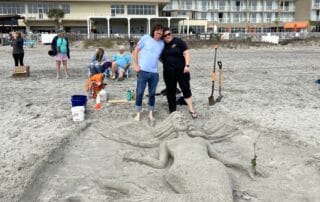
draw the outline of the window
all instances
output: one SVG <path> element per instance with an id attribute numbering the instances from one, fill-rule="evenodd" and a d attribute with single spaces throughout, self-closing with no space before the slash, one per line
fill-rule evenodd
<path id="1" fill-rule="evenodd" d="M 263 21 L 268 22 L 272 22 L 272 13 L 266 13 L 265 16 L 265 20 Z"/>
<path id="2" fill-rule="evenodd" d="M 63 10 L 65 14 L 69 14 L 70 12 L 70 4 L 62 4 L 61 7 Z"/>
<path id="3" fill-rule="evenodd" d="M 249 8 L 252 10 L 256 11 L 257 9 L 257 1 L 249 1 Z"/>
<path id="4" fill-rule="evenodd" d="M 241 22 L 241 17 L 240 13 L 233 13 L 233 21 L 234 23 L 238 23 Z"/>
<path id="5" fill-rule="evenodd" d="M 186 5 L 185 9 L 190 10 L 192 9 L 192 0 L 186 0 Z"/>
<path id="6" fill-rule="evenodd" d="M 21 14 L 25 13 L 25 11 L 24 4 L 18 3 L 0 3 L 0 14 Z"/>
<path id="7" fill-rule="evenodd" d="M 203 12 L 202 11 L 200 18 L 203 19 L 207 19 L 207 13 Z"/>
<path id="8" fill-rule="evenodd" d="M 268 11 L 272 11 L 272 1 L 268 0 L 269 1 L 265 1 L 265 10 Z"/>
<path id="9" fill-rule="evenodd" d="M 217 8 L 220 10 L 224 10 L 222 11 L 226 10 L 226 3 L 227 2 L 223 1 L 219 0 L 221 1 L 217 1 Z"/>
<path id="10" fill-rule="evenodd" d="M 207 11 L 209 6 L 209 1 L 205 0 L 199 0 L 198 3 L 198 9 L 202 11 Z"/>
<path id="11" fill-rule="evenodd" d="M 249 22 L 253 23 L 257 23 L 257 13 L 251 13 L 249 18 Z"/>
<path id="12" fill-rule="evenodd" d="M 43 13 L 48 13 L 49 10 L 55 8 L 59 8 L 63 9 L 64 13 L 66 14 L 70 13 L 70 4 L 61 4 L 61 5 L 53 3 L 29 3 L 28 6 L 28 12 L 31 13 L 39 13 L 39 11 Z"/>
<path id="13" fill-rule="evenodd" d="M 124 14 L 124 5 L 111 5 L 111 15 L 114 16 L 117 14 Z"/>
<path id="14" fill-rule="evenodd" d="M 156 14 L 156 10 L 155 5 L 128 5 L 127 7 L 127 11 L 129 15 L 154 15 Z"/>

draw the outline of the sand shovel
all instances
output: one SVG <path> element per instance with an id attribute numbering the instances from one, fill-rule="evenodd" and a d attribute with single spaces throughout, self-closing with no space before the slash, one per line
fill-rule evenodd
<path id="1" fill-rule="evenodd" d="M 216 44 L 214 47 L 215 51 L 214 56 L 214 65 L 212 75 L 211 73 L 212 87 L 211 94 L 208 98 L 209 102 L 209 105 L 214 105 L 215 103 L 214 94 L 214 90 L 215 76 L 216 60 L 217 49 L 218 47 Z"/>
<path id="2" fill-rule="evenodd" d="M 221 92 L 222 80 L 222 62 L 220 61 L 217 62 L 219 69 L 219 95 L 217 99 L 216 98 L 216 102 L 220 102 L 222 98 L 223 97 Z"/>

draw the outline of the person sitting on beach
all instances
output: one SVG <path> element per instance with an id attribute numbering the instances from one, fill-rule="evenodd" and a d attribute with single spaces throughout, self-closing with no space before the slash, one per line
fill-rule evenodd
<path id="1" fill-rule="evenodd" d="M 99 47 L 98 49 L 97 47 L 95 54 L 93 54 L 92 58 L 91 58 L 89 66 L 88 64 L 89 72 L 89 76 L 91 76 L 98 73 L 102 73 L 106 71 L 105 70 L 111 66 L 111 62 L 109 62 L 103 48 Z"/>
<path id="2" fill-rule="evenodd" d="M 118 80 L 122 80 L 125 73 L 129 67 L 131 63 L 131 57 L 129 54 L 125 53 L 125 49 L 124 46 L 119 46 L 119 53 L 117 53 L 113 56 L 112 69 L 111 79 L 115 79 L 116 78 L 116 74 L 118 74 Z"/>

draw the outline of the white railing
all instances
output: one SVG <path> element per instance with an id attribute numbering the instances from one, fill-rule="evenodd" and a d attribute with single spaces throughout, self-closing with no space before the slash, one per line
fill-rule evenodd
<path id="1" fill-rule="evenodd" d="M 264 22 L 273 22 L 272 18 L 266 18 L 265 17 Z"/>
<path id="2" fill-rule="evenodd" d="M 294 20 L 294 18 L 280 18 L 280 21 L 285 22 L 290 22 Z"/>
<path id="3" fill-rule="evenodd" d="M 206 6 L 199 6 L 197 10 L 200 11 L 208 11 L 208 7 Z"/>
<path id="4" fill-rule="evenodd" d="M 320 7 L 320 3 L 317 3 L 313 4 L 313 9 L 319 9 Z"/>
<path id="5" fill-rule="evenodd" d="M 219 6 L 217 9 L 220 11 L 227 11 L 228 9 L 228 7 L 226 6 Z"/>
<path id="6" fill-rule="evenodd" d="M 272 11 L 273 9 L 273 7 L 271 6 L 265 6 L 264 12 L 265 11 Z"/>
<path id="7" fill-rule="evenodd" d="M 280 8 L 280 11 L 290 12 L 294 12 L 295 11 L 295 7 L 294 6 L 290 6 L 288 7 L 284 7 Z"/>
<path id="8" fill-rule="evenodd" d="M 251 11 L 261 11 L 264 9 L 260 6 L 252 6 L 247 8 Z"/>
<path id="9" fill-rule="evenodd" d="M 260 18 L 251 18 L 249 19 L 250 23 L 256 23 L 260 22 Z"/>
<path id="10" fill-rule="evenodd" d="M 311 20 L 316 21 L 320 21 L 320 16 L 314 15 L 312 15 L 311 18 Z"/>
<path id="11" fill-rule="evenodd" d="M 229 18 L 223 18 L 218 20 L 222 23 L 228 23 L 229 22 Z"/>
<path id="12" fill-rule="evenodd" d="M 31 14 L 27 14 L 26 17 L 27 19 L 40 20 L 45 20 L 49 19 L 47 15 L 48 14 L 42 13 L 35 13 Z"/>

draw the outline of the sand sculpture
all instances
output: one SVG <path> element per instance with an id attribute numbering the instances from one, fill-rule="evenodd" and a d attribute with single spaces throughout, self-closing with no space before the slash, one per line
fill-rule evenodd
<path id="1" fill-rule="evenodd" d="M 117 136 L 101 134 L 105 137 L 112 140 L 140 147 L 154 147 L 159 146 L 159 158 L 155 159 L 147 156 L 139 156 L 135 154 L 124 155 L 124 161 L 138 162 L 158 169 L 167 168 L 170 157 L 174 159 L 165 176 L 166 181 L 176 194 L 156 194 L 155 199 L 159 200 L 198 201 L 233 201 L 231 181 L 225 166 L 237 168 L 241 171 L 248 173 L 250 177 L 254 178 L 254 170 L 251 165 L 245 166 L 239 163 L 229 161 L 224 158 L 218 153 L 214 149 L 208 140 L 209 139 L 205 132 L 200 130 L 196 130 L 193 126 L 188 123 L 186 118 L 180 112 L 174 112 L 165 120 L 156 127 L 152 132 L 154 139 L 147 142 L 136 142 L 133 140 L 121 138 Z M 108 181 L 99 181 L 100 186 L 117 190 L 126 194 L 136 194 L 144 191 L 131 184 Z"/>

